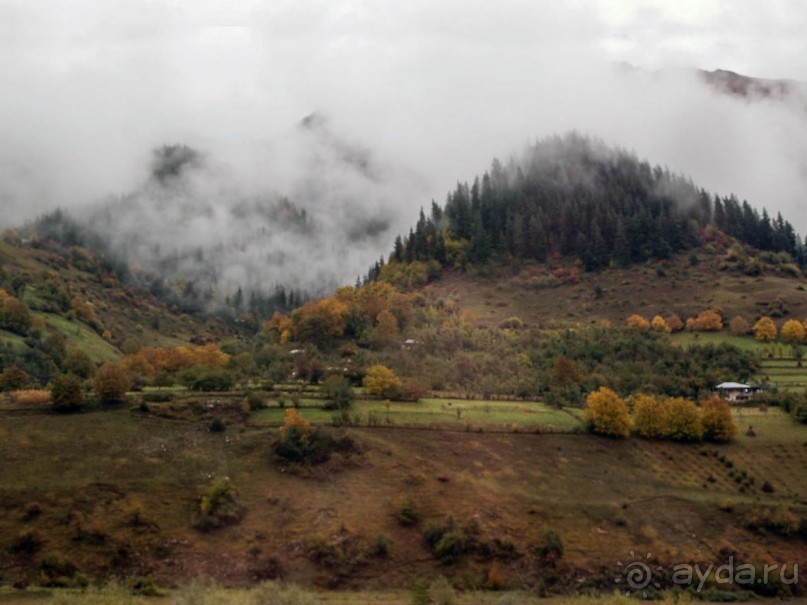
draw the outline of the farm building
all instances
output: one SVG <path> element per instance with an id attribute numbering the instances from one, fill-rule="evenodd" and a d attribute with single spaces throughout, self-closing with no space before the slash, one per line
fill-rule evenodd
<path id="1" fill-rule="evenodd" d="M 749 400 L 759 391 L 758 387 L 753 386 L 746 384 L 734 382 L 725 382 L 715 386 L 715 391 L 721 396 L 731 403 L 741 403 Z"/>

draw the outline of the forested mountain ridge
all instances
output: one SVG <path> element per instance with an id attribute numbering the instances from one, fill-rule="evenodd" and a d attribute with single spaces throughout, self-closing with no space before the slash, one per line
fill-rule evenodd
<path id="1" fill-rule="evenodd" d="M 490 170 L 471 184 L 459 183 L 442 207 L 433 201 L 429 217 L 422 210 L 419 220 L 406 237 L 398 237 L 388 261 L 393 265 L 422 262 L 434 265 L 464 269 L 470 265 L 483 265 L 492 260 L 522 259 L 542 262 L 565 257 L 578 259 L 588 272 L 611 266 L 624 267 L 651 259 L 661 260 L 704 243 L 703 229 L 716 229 L 760 250 L 787 254 L 800 268 L 807 264 L 805 244 L 780 213 L 774 218 L 732 195 L 722 198 L 697 187 L 691 180 L 659 166 L 653 166 L 630 153 L 576 133 L 540 140 L 505 165 L 495 160 Z M 381 276 L 383 260 L 370 269 L 370 279 Z M 382 271 L 388 276 L 397 272 L 393 267 Z"/>

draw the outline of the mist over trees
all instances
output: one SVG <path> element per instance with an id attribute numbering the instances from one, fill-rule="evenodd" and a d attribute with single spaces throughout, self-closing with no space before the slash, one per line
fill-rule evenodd
<path id="1" fill-rule="evenodd" d="M 788 253 L 802 268 L 807 262 L 805 244 L 780 213 L 774 219 L 733 196 L 720 198 L 698 188 L 690 179 L 638 159 L 635 155 L 576 133 L 537 142 L 505 165 L 495 159 L 489 171 L 469 185 L 459 182 L 442 207 L 433 202 L 428 217 L 422 210 L 418 221 L 407 236 L 397 238 L 389 258 L 391 263 L 431 262 L 460 268 L 483 264 L 492 259 L 526 259 L 540 261 L 563 257 L 578 258 L 589 272 L 612 265 L 624 267 L 651 259 L 667 259 L 677 252 L 699 245 L 703 228 L 714 227 L 760 250 Z M 369 278 L 379 277 L 382 261 L 371 269 Z"/>

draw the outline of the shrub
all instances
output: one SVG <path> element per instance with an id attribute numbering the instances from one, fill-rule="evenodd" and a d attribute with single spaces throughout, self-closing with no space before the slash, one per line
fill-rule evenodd
<path id="1" fill-rule="evenodd" d="M 226 391 L 232 388 L 233 382 L 232 376 L 226 371 L 219 368 L 200 365 L 195 365 L 179 373 L 178 378 L 180 383 L 190 390 L 197 391 Z"/>
<path id="2" fill-rule="evenodd" d="M 55 411 L 62 413 L 69 413 L 78 411 L 84 403 L 84 395 L 82 382 L 77 376 L 70 374 L 58 376 L 54 381 L 51 390 L 51 396 L 52 406 Z"/>
<path id="3" fill-rule="evenodd" d="M 239 523 L 243 517 L 245 510 L 236 500 L 238 492 L 227 477 L 220 477 L 214 479 L 200 494 L 197 500 L 197 505 L 192 522 L 193 526 L 200 531 L 210 531 L 225 526 Z"/>
<path id="4" fill-rule="evenodd" d="M 288 462 L 312 464 L 317 464 L 327 461 L 335 447 L 333 439 L 316 429 L 312 429 L 310 423 L 299 414 L 296 408 L 289 408 L 285 410 L 284 422 L 280 430 L 280 439 L 274 444 L 274 453 L 280 458 Z"/>
<path id="5" fill-rule="evenodd" d="M 406 526 L 411 526 L 417 524 L 420 519 L 420 511 L 415 501 L 408 495 L 399 502 L 396 512 L 396 518 L 401 525 Z"/>
<path id="6" fill-rule="evenodd" d="M 380 557 L 385 557 L 389 554 L 390 543 L 389 539 L 386 535 L 382 534 L 378 534 L 374 542 L 373 550 L 373 554 Z"/>
<path id="7" fill-rule="evenodd" d="M 14 391 L 21 390 L 30 384 L 30 377 L 23 369 L 16 365 L 12 365 L 5 368 L 0 375 L 0 389 L 7 391 Z"/>
<path id="8" fill-rule="evenodd" d="M 453 517 L 449 514 L 442 523 L 430 523 L 424 531 L 424 540 L 431 551 L 440 561 L 446 564 L 456 562 L 469 550 L 469 540 L 464 531 L 456 525 Z"/>
<path id="9" fill-rule="evenodd" d="M 538 553 L 544 560 L 553 561 L 562 558 L 565 548 L 560 534 L 555 529 L 548 529 L 541 536 L 537 546 Z"/>
<path id="10" fill-rule="evenodd" d="M 250 391 L 247 396 L 247 403 L 251 411 L 256 411 L 264 408 L 266 403 L 267 395 L 265 392 L 259 391 Z"/>
<path id="11" fill-rule="evenodd" d="M 353 390 L 349 381 L 345 377 L 333 374 L 324 380 L 323 386 L 323 390 L 327 400 L 325 405 L 325 409 L 333 409 L 346 410 L 350 408 L 355 398 Z"/>
<path id="12" fill-rule="evenodd" d="M 514 316 L 502 321 L 499 326 L 502 329 L 519 329 L 524 327 L 523 321 L 520 318 Z"/>
<path id="13" fill-rule="evenodd" d="M 623 399 L 606 387 L 602 387 L 591 394 L 586 398 L 586 408 L 584 412 L 584 421 L 592 432 L 607 436 L 625 438 L 629 436 L 632 422 L 629 417 L 627 407 Z"/>
<path id="14" fill-rule="evenodd" d="M 9 548 L 9 552 L 17 554 L 32 554 L 38 551 L 45 541 L 37 530 L 27 529 L 20 532 L 13 540 Z"/>

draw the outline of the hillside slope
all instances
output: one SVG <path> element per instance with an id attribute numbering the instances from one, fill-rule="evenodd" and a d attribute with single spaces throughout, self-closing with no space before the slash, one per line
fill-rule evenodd
<path id="1" fill-rule="evenodd" d="M 4 346 L 4 358 L 23 356 L 46 341 L 49 335 L 59 333 L 64 340 L 64 349 L 81 348 L 96 362 L 113 360 L 121 357 L 124 349 L 142 346 L 174 346 L 193 340 L 220 339 L 227 331 L 220 323 L 180 314 L 159 301 L 146 290 L 127 287 L 118 278 L 109 264 L 85 248 L 62 246 L 51 240 L 23 240 L 12 231 L 6 231 L 0 241 L 0 288 L 23 303 L 30 313 L 30 326 L 19 330 L 0 329 L 0 341 Z"/>
<path id="2" fill-rule="evenodd" d="M 496 327 L 516 316 L 527 326 L 552 327 L 609 322 L 616 326 L 624 325 L 629 315 L 640 314 L 649 319 L 656 315 L 667 317 L 674 314 L 683 318 L 692 317 L 707 309 L 718 310 L 726 322 L 737 315 L 752 323 L 762 315 L 803 320 L 807 317 L 807 280 L 788 263 L 778 263 L 776 258 L 735 244 L 697 248 L 688 253 L 677 254 L 664 262 L 649 262 L 626 268 L 610 268 L 587 273 L 574 263 L 557 263 L 553 265 L 527 263 L 499 270 L 490 275 L 473 275 L 454 270 L 446 270 L 441 277 L 423 288 L 424 293 L 439 299 L 453 299 L 462 309 L 471 311 L 480 326 Z M 736 262 L 741 254 L 750 263 L 761 257 L 772 259 L 773 263 L 763 262 L 759 275 L 748 275 Z"/>

